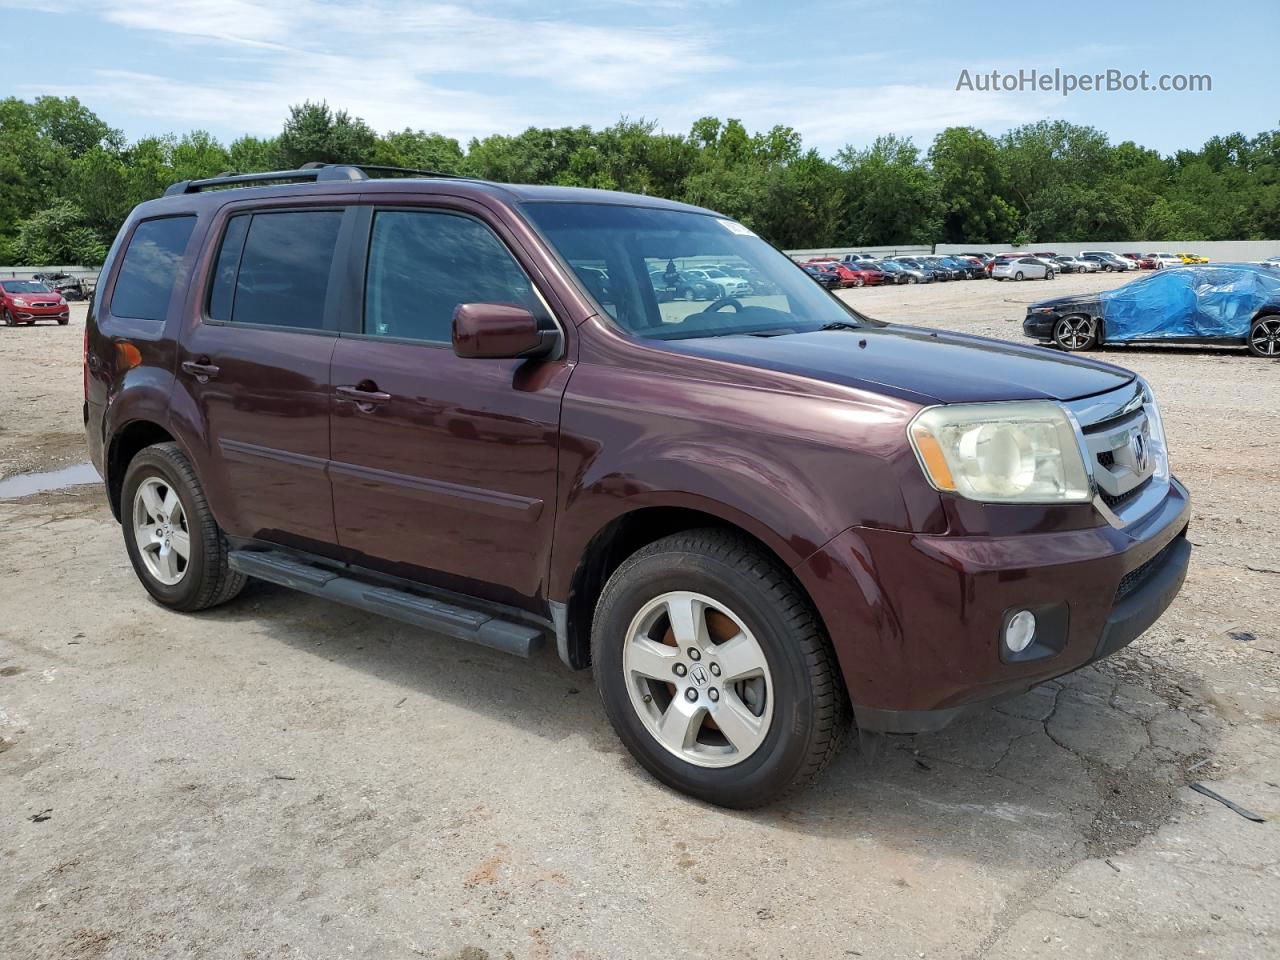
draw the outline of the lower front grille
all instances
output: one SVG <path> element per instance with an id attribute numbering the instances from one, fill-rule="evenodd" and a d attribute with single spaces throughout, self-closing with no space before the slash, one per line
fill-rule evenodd
<path id="1" fill-rule="evenodd" d="M 1147 561 L 1125 575 L 1119 583 L 1114 600 L 1117 603 L 1132 592 L 1140 587 L 1150 573 L 1163 561 L 1170 551 L 1182 538 L 1185 532 L 1173 540 Z"/>

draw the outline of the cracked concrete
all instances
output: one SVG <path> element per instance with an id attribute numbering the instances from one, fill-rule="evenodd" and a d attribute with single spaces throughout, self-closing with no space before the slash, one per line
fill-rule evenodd
<path id="1" fill-rule="evenodd" d="M 1279 563 L 1280 514 L 1253 509 L 1280 492 L 1273 451 L 1253 438 L 1280 435 L 1280 380 L 1242 357 L 1206 351 L 1126 351 L 1163 397 L 1179 473 L 1195 493 L 1197 554 L 1183 594 L 1153 630 L 1117 656 L 924 738 L 865 738 L 863 752 L 847 750 L 813 788 L 772 809 L 739 814 L 708 808 L 659 787 L 633 763 L 610 732 L 587 675 L 567 672 L 550 656 L 529 664 L 263 585 L 221 610 L 186 618 L 155 607 L 132 578 L 116 529 L 95 489 L 0 503 L 0 928 L 3 960 L 197 957 L 530 960 L 605 958 L 1109 958 L 1276 957 L 1280 876 L 1280 655 L 1274 615 L 1275 575 L 1248 567 Z M 0 336 L 0 462 L 53 466 L 76 435 L 80 314 L 70 326 Z M 880 315 L 918 318 L 931 302 L 956 330 L 1015 335 L 1006 284 L 851 291 Z M 14 419 L 37 381 L 18 375 L 41 350 L 40 393 L 56 392 L 62 418 Z M 1269 819 L 1255 825 L 1186 786 L 1196 779 Z M 1261 404 L 1251 436 L 1236 428 L 1241 403 Z"/>

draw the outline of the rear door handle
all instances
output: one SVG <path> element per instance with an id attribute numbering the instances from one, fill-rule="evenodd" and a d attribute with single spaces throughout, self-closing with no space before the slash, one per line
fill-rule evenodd
<path id="1" fill-rule="evenodd" d="M 195 377 L 199 382 L 203 383 L 218 376 L 221 368 L 208 362 L 207 358 L 202 358 L 201 362 L 186 361 L 182 362 L 181 367 L 184 372 Z"/>
<path id="2" fill-rule="evenodd" d="M 354 401 L 361 410 L 370 411 L 377 405 L 389 402 L 392 398 L 391 394 L 378 390 L 375 384 L 366 382 L 356 386 L 337 386 L 335 390 L 339 397 L 348 400 Z"/>

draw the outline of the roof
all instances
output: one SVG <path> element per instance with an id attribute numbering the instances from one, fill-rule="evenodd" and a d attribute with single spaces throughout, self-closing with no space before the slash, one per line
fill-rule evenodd
<path id="1" fill-rule="evenodd" d="M 508 184 L 432 172 L 395 168 L 329 164 L 308 164 L 295 170 L 249 174 L 227 173 L 216 177 L 173 183 L 162 197 L 142 204 L 150 212 L 179 206 L 187 209 L 257 196 L 274 197 L 360 193 L 444 193 L 456 195 L 488 194 L 509 202 L 569 202 L 639 206 L 711 214 L 710 210 L 653 196 L 590 188 L 549 185 Z"/>

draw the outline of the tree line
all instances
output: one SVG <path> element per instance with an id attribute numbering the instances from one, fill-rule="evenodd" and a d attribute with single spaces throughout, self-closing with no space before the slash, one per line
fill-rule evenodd
<path id="1" fill-rule="evenodd" d="M 654 121 L 624 119 L 599 131 L 588 126 L 526 129 L 523 133 L 472 139 L 466 146 L 443 134 L 411 129 L 379 134 L 361 119 L 320 102 L 293 106 L 275 138 L 245 136 L 225 145 L 203 130 L 129 141 L 75 98 L 40 97 L 31 102 L 11 97 L 0 101 L 0 263 L 98 265 L 120 224 L 135 204 L 160 195 L 169 183 L 231 171 L 252 172 L 294 168 L 310 160 L 410 167 L 501 181 L 595 187 L 655 195 L 709 207 L 735 217 L 781 248 L 948 243 L 1033 245 L 1038 241 L 1123 241 L 1132 237 L 1176 241 L 1280 238 L 1280 130 L 1215 136 L 1199 148 L 1166 156 L 1128 141 L 1113 145 L 1097 128 L 1050 120 L 1024 125 L 995 137 L 972 127 L 948 127 L 923 151 L 908 138 L 885 134 L 864 148 L 846 147 L 829 158 L 803 144 L 800 134 L 785 125 L 750 134 L 737 119 L 699 118 L 686 135 L 661 132 Z"/>

